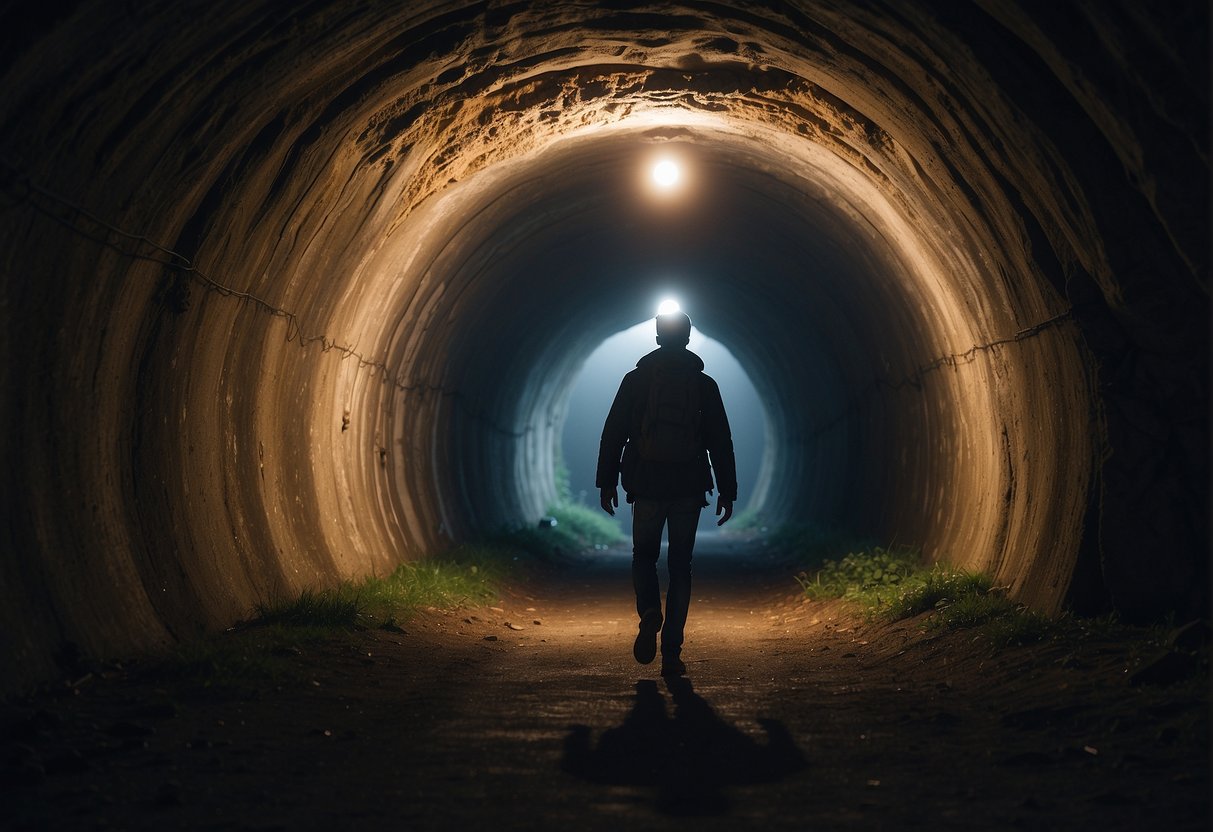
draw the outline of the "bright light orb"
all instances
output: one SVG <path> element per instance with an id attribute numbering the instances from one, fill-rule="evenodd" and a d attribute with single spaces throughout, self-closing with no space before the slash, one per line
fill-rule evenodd
<path id="1" fill-rule="evenodd" d="M 677 164 L 669 159 L 665 159 L 656 163 L 652 169 L 652 180 L 659 189 L 670 190 L 678 184 L 681 178 L 681 172 Z"/>
<path id="2" fill-rule="evenodd" d="M 658 315 L 666 315 L 679 312 L 681 308 L 679 303 L 673 299 L 665 299 L 660 302 L 657 312 Z"/>

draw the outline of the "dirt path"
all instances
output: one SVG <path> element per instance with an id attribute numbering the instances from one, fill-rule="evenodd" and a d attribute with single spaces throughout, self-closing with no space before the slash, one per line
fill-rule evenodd
<path id="1" fill-rule="evenodd" d="M 785 565 L 742 542 L 710 537 L 700 542 L 686 653 L 688 679 L 669 685 L 630 657 L 634 624 L 626 553 L 606 552 L 562 573 L 515 588 L 497 608 L 420 615 L 399 634 L 371 629 L 291 658 L 304 679 L 239 696 L 175 689 L 137 672 L 112 673 L 65 692 L 7 706 L 5 823 L 15 828 L 396 829 L 872 829 L 877 828 L 1206 829 L 1209 821 L 1208 696 L 1203 685 L 1129 686 L 1123 650 L 1113 643 L 1077 658 L 1058 647 L 1010 650 L 994 658 L 964 633 L 931 638 L 915 623 L 867 625 L 839 604 L 800 601 Z"/>

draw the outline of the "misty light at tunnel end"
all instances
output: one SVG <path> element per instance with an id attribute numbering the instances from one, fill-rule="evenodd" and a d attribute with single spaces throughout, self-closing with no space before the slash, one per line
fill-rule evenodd
<path id="1" fill-rule="evenodd" d="M 672 298 L 663 298 L 660 302 L 657 308 L 657 316 L 673 314 L 681 311 L 681 307 L 678 301 Z"/>

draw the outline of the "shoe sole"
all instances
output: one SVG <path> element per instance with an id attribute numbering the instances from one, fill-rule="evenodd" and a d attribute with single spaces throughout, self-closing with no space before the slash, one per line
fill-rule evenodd
<path id="1" fill-rule="evenodd" d="M 663 622 L 662 614 L 656 610 L 650 610 L 642 617 L 639 627 L 639 632 L 635 640 L 633 651 L 636 661 L 642 664 L 649 664 L 655 659 L 657 652 L 657 646 L 656 639 Z"/>

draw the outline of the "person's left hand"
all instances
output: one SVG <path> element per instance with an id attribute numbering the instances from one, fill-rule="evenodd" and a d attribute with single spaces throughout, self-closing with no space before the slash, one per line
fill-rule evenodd
<path id="1" fill-rule="evenodd" d="M 716 509 L 716 515 L 724 515 L 717 521 L 717 526 L 721 526 L 731 518 L 733 511 L 732 507 L 734 503 L 730 500 L 726 500 L 721 497 L 718 501 Z"/>
<path id="2" fill-rule="evenodd" d="M 612 516 L 615 516 L 615 509 L 618 505 L 618 492 L 616 487 L 608 488 L 603 487 L 600 491 L 600 502 L 602 509 Z"/>

